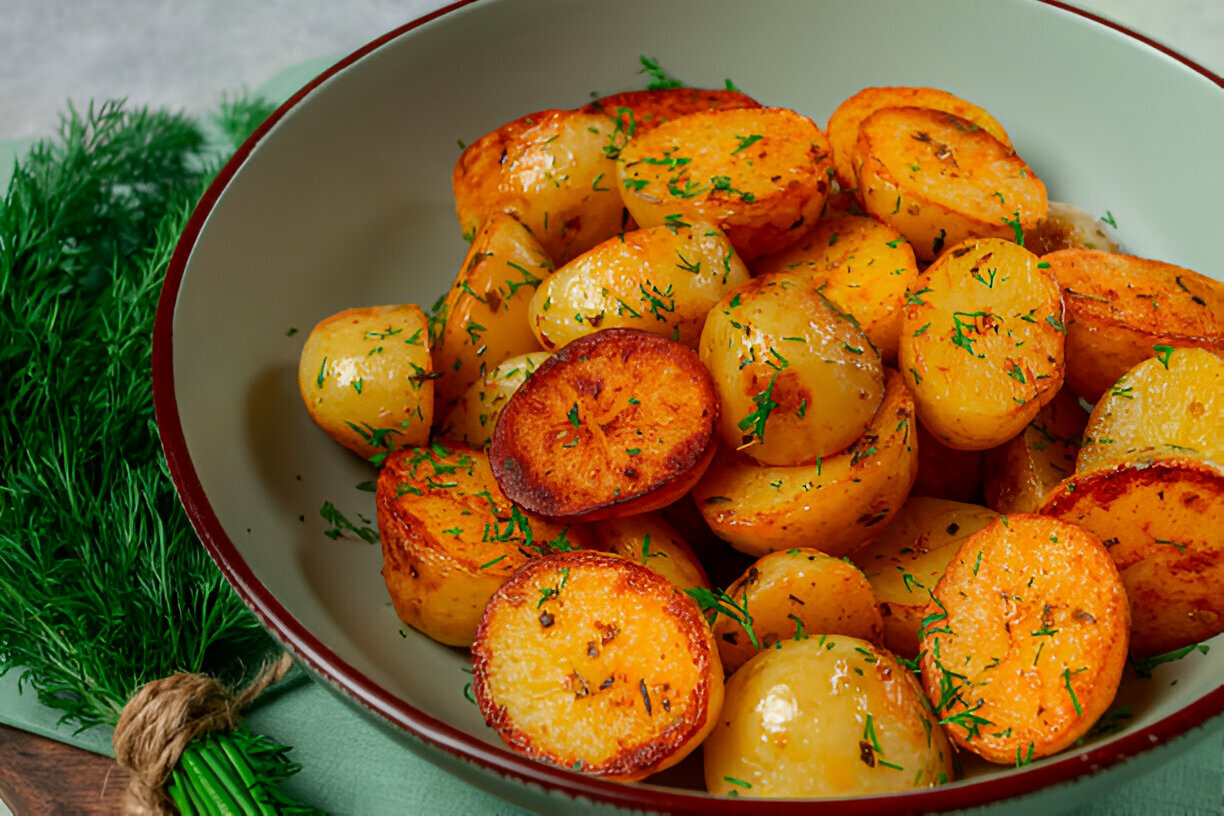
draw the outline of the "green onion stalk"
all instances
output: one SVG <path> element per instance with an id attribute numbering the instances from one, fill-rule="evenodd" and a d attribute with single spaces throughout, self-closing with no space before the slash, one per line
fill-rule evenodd
<path id="1" fill-rule="evenodd" d="M 16 669 L 20 683 L 79 730 L 117 723 L 129 698 L 149 682 L 179 674 L 201 674 L 240 686 L 273 646 L 201 546 L 175 494 L 160 447 L 154 420 L 150 366 L 152 328 L 165 268 L 192 208 L 223 160 L 272 110 L 266 102 L 245 97 L 224 102 L 211 122 L 109 102 L 64 115 L 58 137 L 40 142 L 15 163 L 0 209 L 0 379 L 4 384 L 0 414 L 0 675 Z M 241 726 L 192 740 L 171 775 L 165 796 L 184 814 L 317 812 L 290 800 L 277 786 L 299 768 L 285 757 L 288 749 Z"/>

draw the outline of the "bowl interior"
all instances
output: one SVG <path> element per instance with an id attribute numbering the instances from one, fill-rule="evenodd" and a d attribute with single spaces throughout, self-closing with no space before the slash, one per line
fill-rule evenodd
<path id="1" fill-rule="evenodd" d="M 614 4 L 568 0 L 484 0 L 399 32 L 343 63 L 280 110 L 272 125 L 228 167 L 196 216 L 167 280 L 172 324 L 160 336 L 159 412 L 173 471 L 201 536 L 250 605 L 325 678 L 392 721 L 468 752 L 485 743 L 495 760 L 520 769 L 463 694 L 470 677 L 466 656 L 406 629 L 394 615 L 380 574 L 381 550 L 355 538 L 331 540 L 319 508 L 328 500 L 355 523 L 373 525 L 373 495 L 355 487 L 373 478 L 373 468 L 338 446 L 312 424 L 297 393 L 296 366 L 303 339 L 317 321 L 343 308 L 388 303 L 432 304 L 451 282 L 466 252 L 450 195 L 450 173 L 463 143 L 531 110 L 582 105 L 596 95 L 644 87 L 637 56 L 650 54 L 689 85 L 722 88 L 726 79 L 767 104 L 794 108 L 823 126 L 839 101 L 867 85 L 928 85 L 948 89 L 986 108 L 1004 124 L 1019 152 L 1045 181 L 1052 197 L 1115 218 L 1127 250 L 1218 276 L 1215 225 L 1224 175 L 1217 142 L 1224 129 L 1224 97 L 1216 81 L 1139 41 L 1057 6 L 1026 0 L 916 4 L 902 0 L 837 1 L 625 0 Z M 1219 712 L 1224 644 L 1125 686 L 1133 715 L 1124 730 L 1087 746 L 1103 762 L 1138 750 L 1136 736 L 1155 728 L 1164 738 Z M 1065 769 L 1036 780 L 1070 779 L 1087 768 L 1065 755 L 1038 763 Z M 1031 770 L 973 768 L 966 786 Z"/>

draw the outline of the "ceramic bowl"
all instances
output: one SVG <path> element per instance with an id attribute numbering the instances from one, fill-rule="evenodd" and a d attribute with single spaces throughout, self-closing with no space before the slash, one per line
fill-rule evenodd
<path id="1" fill-rule="evenodd" d="M 373 519 L 372 494 L 354 489 L 374 475 L 370 466 L 333 442 L 312 424 L 297 392 L 296 367 L 303 339 L 315 322 L 345 307 L 407 302 L 431 305 L 451 282 L 466 252 L 451 197 L 450 176 L 460 146 L 519 115 L 546 108 L 579 106 L 597 95 L 645 86 L 637 57 L 648 54 L 692 86 L 723 87 L 726 78 L 763 102 L 796 109 L 823 125 L 839 101 L 868 85 L 927 85 L 948 89 L 986 108 L 1004 124 L 1019 152 L 1047 183 L 1051 197 L 1115 219 L 1127 250 L 1218 275 L 1224 98 L 1219 77 L 1128 33 L 1053 3 L 1030 0 L 912 2 L 908 0 L 666 0 L 484 0 L 452 7 L 390 33 L 334 65 L 287 101 L 246 143 L 211 186 L 187 228 L 169 269 L 156 326 L 154 368 L 157 414 L 170 467 L 191 520 L 228 579 L 268 628 L 327 684 L 427 757 L 482 787 L 538 810 L 615 808 L 702 813 L 756 811 L 761 805 L 688 790 L 684 771 L 632 786 L 604 781 L 524 759 L 505 749 L 463 694 L 470 677 L 466 655 L 403 628 L 387 599 L 378 546 L 326 537 L 320 506 L 329 500 L 351 519 Z M 1086 795 L 1137 769 L 1219 727 L 1224 704 L 1224 642 L 1160 669 L 1151 680 L 1126 684 L 1133 715 L 1123 730 L 1023 768 L 977 768 L 960 782 L 912 793 L 834 802 L 769 801 L 772 813 L 936 811 L 1007 801 L 1024 810 L 1069 803 L 1068 790 Z"/>

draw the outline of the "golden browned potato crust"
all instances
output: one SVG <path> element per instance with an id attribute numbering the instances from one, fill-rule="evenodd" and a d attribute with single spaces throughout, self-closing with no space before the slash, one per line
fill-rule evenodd
<path id="1" fill-rule="evenodd" d="M 475 697 L 486 720 L 515 751 L 571 769 L 625 781 L 640 779 L 672 765 L 695 749 L 713 726 L 723 702 L 722 667 L 708 627 L 695 602 L 654 571 L 622 557 L 587 551 L 560 554 L 534 560 L 519 570 L 491 599 L 472 648 Z"/>
<path id="2" fill-rule="evenodd" d="M 714 427 L 719 407 L 711 377 L 693 350 L 677 342 L 637 329 L 613 328 L 582 337 L 554 353 L 511 398 L 498 420 L 489 453 L 495 477 L 508 496 L 523 507 L 550 518 L 586 521 L 628 515 L 664 507 L 686 494 L 708 465 L 714 451 Z"/>
<path id="3" fill-rule="evenodd" d="M 936 585 L 922 626 L 922 683 L 951 741 L 994 763 L 1013 765 L 1059 752 L 1084 735 L 1113 701 L 1126 661 L 1130 620 L 1127 596 L 1111 555 L 1094 535 L 1075 525 L 1042 516 L 1020 514 L 1001 517 L 965 540 Z"/>
<path id="4" fill-rule="evenodd" d="M 945 249 L 970 238 L 987 237 L 1014 239 L 1046 217 L 1048 205 L 1045 186 L 1016 153 L 972 122 L 949 113 L 922 108 L 880 108 L 861 123 L 852 156 L 858 182 L 858 195 L 867 213 L 893 226 L 909 240 L 919 261 L 932 261 Z"/>
<path id="5" fill-rule="evenodd" d="M 632 139 L 619 154 L 619 189 L 626 206 L 639 226 L 681 225 L 698 221 L 712 222 L 726 233 L 739 255 L 749 262 L 795 243 L 818 219 L 831 186 L 832 160 L 827 138 L 811 120 L 791 110 L 779 108 L 747 108 L 700 112 L 674 119 Z"/>

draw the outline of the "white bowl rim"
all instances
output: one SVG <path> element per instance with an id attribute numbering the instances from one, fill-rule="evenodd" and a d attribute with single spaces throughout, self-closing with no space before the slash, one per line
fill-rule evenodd
<path id="1" fill-rule="evenodd" d="M 234 153 L 202 196 L 182 234 L 170 261 L 159 300 L 152 341 L 152 369 L 155 415 L 169 470 L 184 508 L 199 537 L 227 579 L 264 626 L 314 674 L 379 719 L 474 766 L 483 773 L 501 776 L 571 797 L 581 797 L 619 807 L 674 813 L 742 814 L 759 812 L 762 802 L 654 786 L 622 784 L 547 765 L 487 743 L 433 717 L 391 693 L 336 654 L 285 609 L 255 575 L 216 516 L 190 457 L 175 393 L 173 326 L 178 299 L 188 262 L 206 222 L 221 195 L 268 132 L 323 82 L 377 49 L 432 20 L 482 0 L 459 0 L 384 34 L 330 66 L 279 106 Z M 817 800 L 768 800 L 771 813 L 806 813 L 868 814 L 901 810 L 909 812 L 935 812 L 976 807 L 1032 793 L 1051 786 L 1069 783 L 1136 757 L 1224 714 L 1223 684 L 1178 711 L 1143 728 L 1084 751 L 1048 758 L 1041 763 L 981 782 L 960 782 L 921 790 L 856 798 Z M 1224 89 L 1224 78 L 1165 45 L 1106 18 L 1056 0 L 1036 0 L 1112 29 L 1176 60 Z"/>

